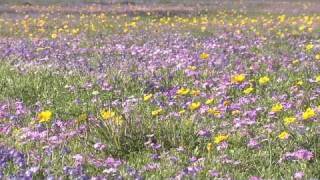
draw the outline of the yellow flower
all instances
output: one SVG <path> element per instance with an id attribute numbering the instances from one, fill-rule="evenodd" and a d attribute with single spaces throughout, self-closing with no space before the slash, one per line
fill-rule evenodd
<path id="1" fill-rule="evenodd" d="M 78 29 L 72 29 L 72 34 L 74 34 L 74 35 L 78 33 L 80 30 Z"/>
<path id="2" fill-rule="evenodd" d="M 238 110 L 234 110 L 230 113 L 234 116 L 239 115 L 241 112 Z"/>
<path id="3" fill-rule="evenodd" d="M 286 17 L 286 15 L 280 15 L 282 16 L 278 16 L 279 20 L 279 22 L 284 22 Z"/>
<path id="4" fill-rule="evenodd" d="M 51 120 L 52 116 L 52 112 L 48 110 L 44 111 L 43 111 L 38 114 L 38 119 L 40 123 L 49 122 Z"/>
<path id="5" fill-rule="evenodd" d="M 296 84 L 296 85 L 301 86 L 303 85 L 303 81 L 301 80 L 299 80 Z"/>
<path id="6" fill-rule="evenodd" d="M 183 114 L 187 111 L 183 109 L 184 110 L 182 110 L 177 113 L 182 114 Z"/>
<path id="7" fill-rule="evenodd" d="M 294 60 L 293 62 L 292 60 L 292 64 L 296 65 L 297 64 L 301 61 L 297 60 Z"/>
<path id="8" fill-rule="evenodd" d="M 294 123 L 296 120 L 296 118 L 294 117 L 285 117 L 284 120 L 284 124 L 287 125 Z"/>
<path id="9" fill-rule="evenodd" d="M 105 120 L 108 120 L 114 117 L 115 116 L 115 112 L 106 110 L 102 110 L 100 113 L 101 117 Z"/>
<path id="10" fill-rule="evenodd" d="M 213 144 L 212 143 L 208 143 L 207 146 L 207 151 L 210 152 L 211 152 L 213 148 Z"/>
<path id="11" fill-rule="evenodd" d="M 143 98 L 144 101 L 146 101 L 150 100 L 153 96 L 153 94 L 145 94 Z"/>
<path id="12" fill-rule="evenodd" d="M 208 105 L 212 104 L 213 102 L 214 104 L 214 100 L 215 99 L 211 98 L 207 100 L 206 100 L 205 104 Z"/>
<path id="13" fill-rule="evenodd" d="M 191 93 L 192 96 L 196 96 L 200 95 L 200 90 L 192 90 Z"/>
<path id="14" fill-rule="evenodd" d="M 315 58 L 316 60 L 320 60 L 320 53 L 316 54 Z"/>
<path id="15" fill-rule="evenodd" d="M 259 78 L 259 83 L 260 85 L 264 85 L 268 83 L 270 80 L 271 79 L 267 76 L 262 76 L 264 77 Z"/>
<path id="16" fill-rule="evenodd" d="M 271 111 L 272 112 L 276 113 L 282 111 L 283 109 L 283 108 L 282 104 L 278 103 L 274 105 L 273 104 Z"/>
<path id="17" fill-rule="evenodd" d="M 314 46 L 312 43 L 310 43 L 306 45 L 305 48 L 306 51 L 309 52 L 313 50 Z"/>
<path id="18" fill-rule="evenodd" d="M 209 58 L 210 55 L 207 53 L 201 53 L 200 55 L 200 59 L 201 59 L 205 60 Z"/>
<path id="19" fill-rule="evenodd" d="M 57 38 L 57 34 L 56 33 L 52 33 L 51 36 L 52 39 L 56 39 Z"/>
<path id="20" fill-rule="evenodd" d="M 187 69 L 195 71 L 197 68 L 196 66 L 188 66 Z"/>
<path id="21" fill-rule="evenodd" d="M 317 77 L 316 75 L 316 80 L 315 80 L 318 84 L 320 81 L 320 75 L 318 75 Z"/>
<path id="22" fill-rule="evenodd" d="M 151 112 L 152 116 L 156 116 L 160 115 L 163 111 L 164 110 L 160 108 Z"/>
<path id="23" fill-rule="evenodd" d="M 201 30 L 203 33 L 206 29 L 206 27 L 204 26 L 203 27 L 202 25 Z"/>
<path id="24" fill-rule="evenodd" d="M 255 89 L 253 87 L 249 87 L 243 90 L 244 94 L 249 94 Z"/>
<path id="25" fill-rule="evenodd" d="M 214 138 L 214 143 L 217 144 L 221 143 L 221 142 L 225 141 L 230 137 L 227 135 L 220 134 L 215 137 Z"/>
<path id="26" fill-rule="evenodd" d="M 316 116 L 316 115 L 315 111 L 311 108 L 307 108 L 307 110 L 302 114 L 302 118 L 305 120 L 307 120 Z"/>
<path id="27" fill-rule="evenodd" d="M 299 27 L 299 31 L 305 31 L 303 30 L 307 27 L 303 25 L 302 25 L 300 26 Z"/>
<path id="28" fill-rule="evenodd" d="M 184 87 L 180 88 L 177 92 L 178 95 L 186 95 L 191 91 L 187 88 L 182 88 Z"/>
<path id="29" fill-rule="evenodd" d="M 215 108 L 211 108 L 207 110 L 208 113 L 214 116 L 220 116 L 221 115 L 220 111 Z"/>
<path id="30" fill-rule="evenodd" d="M 201 105 L 201 103 L 199 102 L 194 102 L 189 105 L 189 109 L 193 111 L 199 109 L 199 108 Z"/>
<path id="31" fill-rule="evenodd" d="M 278 138 L 282 140 L 287 139 L 288 139 L 289 135 L 286 131 L 281 132 L 278 136 Z"/>
<path id="32" fill-rule="evenodd" d="M 223 103 L 224 106 L 230 106 L 231 105 L 231 101 L 229 100 L 225 100 Z"/>
<path id="33" fill-rule="evenodd" d="M 231 81 L 233 83 L 242 83 L 245 79 L 245 75 L 243 74 L 240 74 L 232 76 Z"/>

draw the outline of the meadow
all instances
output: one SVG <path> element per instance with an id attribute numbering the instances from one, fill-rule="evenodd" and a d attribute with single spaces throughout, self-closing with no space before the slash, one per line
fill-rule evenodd
<path id="1" fill-rule="evenodd" d="M 320 5 L 315 1 L 203 1 L 197 3 L 190 1 L 169 3 L 160 1 L 151 4 L 138 2 L 133 4 L 114 3 L 110 4 L 88 3 L 39 5 L 35 1 L 30 4 L 18 3 L 0 4 L 0 179 L 152 179 L 246 179 L 251 180 L 274 179 L 320 179 Z"/>

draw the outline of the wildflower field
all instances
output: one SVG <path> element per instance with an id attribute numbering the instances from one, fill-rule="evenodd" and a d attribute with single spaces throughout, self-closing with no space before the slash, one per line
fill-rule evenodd
<path id="1" fill-rule="evenodd" d="M 30 0 L 31 4 L 12 1 L 0 5 L 0 179 L 223 179 L 320 179 L 320 2 L 313 0 L 243 1 L 158 1 L 154 3 L 134 2 L 90 3 L 86 2 L 45 4 Z"/>

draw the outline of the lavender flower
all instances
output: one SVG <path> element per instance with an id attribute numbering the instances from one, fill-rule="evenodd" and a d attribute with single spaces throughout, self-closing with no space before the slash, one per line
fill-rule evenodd
<path id="1" fill-rule="evenodd" d="M 312 152 L 308 150 L 305 149 L 301 149 L 293 152 L 289 152 L 284 155 L 284 158 L 288 160 L 307 160 L 307 161 L 311 160 L 314 156 Z"/>
<path id="2" fill-rule="evenodd" d="M 294 173 L 294 179 L 300 180 L 303 179 L 304 175 L 305 174 L 301 171 Z"/>

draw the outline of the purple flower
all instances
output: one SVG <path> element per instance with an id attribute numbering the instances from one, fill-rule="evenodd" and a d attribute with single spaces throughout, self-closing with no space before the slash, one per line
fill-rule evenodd
<path id="1" fill-rule="evenodd" d="M 202 167 L 198 166 L 190 166 L 188 167 L 183 170 L 185 174 L 194 176 L 195 175 L 202 170 Z"/>
<path id="2" fill-rule="evenodd" d="M 145 165 L 143 168 L 144 171 L 155 171 L 160 168 L 160 165 L 157 163 L 152 163 Z"/>
<path id="3" fill-rule="evenodd" d="M 101 151 L 103 151 L 106 147 L 107 146 L 101 143 L 95 143 L 94 146 L 95 149 Z"/>
<path id="4" fill-rule="evenodd" d="M 216 170 L 210 170 L 209 173 L 210 176 L 214 177 L 218 177 L 220 173 Z"/>
<path id="5" fill-rule="evenodd" d="M 294 179 L 301 180 L 299 179 L 303 179 L 304 175 L 305 174 L 301 171 L 297 172 L 294 174 Z"/>
<path id="6" fill-rule="evenodd" d="M 116 168 L 108 168 L 104 170 L 103 173 L 110 174 L 114 174 L 118 171 L 117 170 Z"/>
<path id="7" fill-rule="evenodd" d="M 260 147 L 260 142 L 259 144 L 258 140 L 254 139 L 250 139 L 247 145 L 247 147 L 252 149 L 256 149 Z"/>
<path id="8" fill-rule="evenodd" d="M 201 130 L 196 134 L 202 137 L 206 137 L 207 138 L 211 137 L 211 132 L 208 130 Z"/>
<path id="9" fill-rule="evenodd" d="M 161 144 L 153 143 L 151 143 L 150 146 L 151 149 L 155 150 L 159 150 L 161 148 Z"/>
<path id="10" fill-rule="evenodd" d="M 108 167 L 111 167 L 116 168 L 120 166 L 122 164 L 120 160 L 117 160 L 111 157 L 108 157 L 105 162 Z"/>
<path id="11" fill-rule="evenodd" d="M 307 161 L 311 160 L 314 156 L 312 152 L 304 149 L 301 149 L 293 152 L 289 152 L 284 155 L 285 159 L 290 160 L 307 160 Z"/>
<path id="12" fill-rule="evenodd" d="M 188 160 L 192 163 L 193 163 L 197 161 L 198 159 L 194 156 L 193 156 Z"/>
<path id="13" fill-rule="evenodd" d="M 223 142 L 221 143 L 217 146 L 217 150 L 220 151 L 224 150 L 228 148 L 228 143 L 227 142 Z"/>
<path id="14" fill-rule="evenodd" d="M 14 113 L 18 116 L 26 114 L 26 109 L 23 103 L 24 102 L 18 101 L 14 103 L 16 104 L 15 105 L 16 113 Z"/>
<path id="15" fill-rule="evenodd" d="M 251 180 L 261 180 L 263 179 L 257 176 L 252 176 L 248 179 Z"/>
<path id="16" fill-rule="evenodd" d="M 84 172 L 84 168 L 81 166 L 73 167 L 69 167 L 67 166 L 63 168 L 65 174 L 74 178 L 77 177 L 78 177 L 81 179 L 86 178 L 84 177 L 88 178 L 85 174 Z M 83 177 L 84 178 L 81 178 L 79 177 Z"/>
<path id="17" fill-rule="evenodd" d="M 32 175 L 37 173 L 39 170 L 40 169 L 39 166 L 35 166 L 35 167 L 28 168 L 30 169 L 25 172 L 25 176 L 29 176 L 28 177 L 32 176 Z"/>
<path id="18" fill-rule="evenodd" d="M 8 148 L 0 144 L 0 173 L 5 169 L 6 169 L 10 162 L 11 162 L 16 166 L 20 168 L 22 168 L 26 167 L 26 159 L 24 154 L 14 149 Z"/>
<path id="19" fill-rule="evenodd" d="M 78 154 L 77 154 L 73 156 L 73 159 L 75 159 L 75 166 L 78 166 L 84 163 L 84 157 L 82 155 Z"/>
<path id="20" fill-rule="evenodd" d="M 160 160 L 160 155 L 158 154 L 151 154 L 150 158 L 155 161 L 156 160 Z"/>

